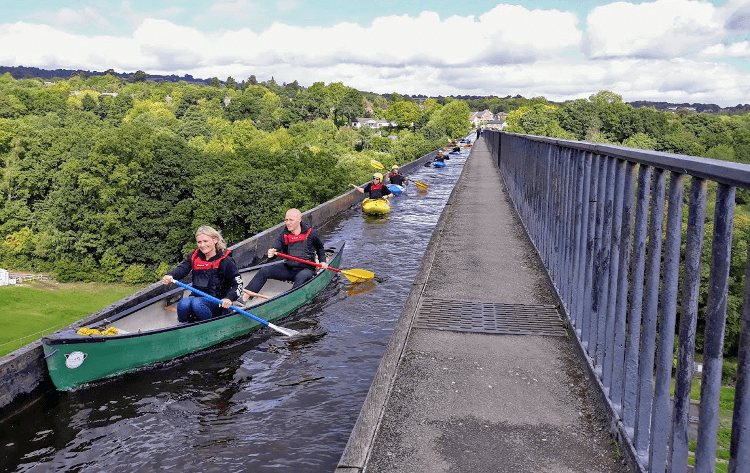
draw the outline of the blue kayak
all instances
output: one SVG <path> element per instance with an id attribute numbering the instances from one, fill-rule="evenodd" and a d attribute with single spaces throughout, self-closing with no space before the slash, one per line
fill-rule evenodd
<path id="1" fill-rule="evenodd" d="M 393 184 L 387 184 L 387 186 L 395 196 L 403 193 L 406 189 L 402 186 Z"/>
<path id="2" fill-rule="evenodd" d="M 447 165 L 443 162 L 439 161 L 436 161 L 432 163 L 434 167 L 439 168 L 443 168 Z"/>

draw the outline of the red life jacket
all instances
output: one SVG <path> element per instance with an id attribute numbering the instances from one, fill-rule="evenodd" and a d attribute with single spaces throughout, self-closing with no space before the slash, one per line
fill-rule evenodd
<path id="1" fill-rule="evenodd" d="M 306 260 L 312 261 L 308 246 L 309 246 L 307 240 L 311 233 L 313 227 L 310 227 L 305 233 L 301 233 L 297 235 L 286 233 L 284 233 L 283 238 L 284 243 L 287 247 L 287 253 L 292 256 Z M 285 260 L 284 263 L 287 267 L 294 268 L 299 268 L 307 266 L 306 264 L 290 260 Z"/>
<path id="2" fill-rule="evenodd" d="M 305 241 L 309 236 L 312 230 L 310 227 L 306 233 L 300 233 L 299 235 L 287 234 L 283 234 L 284 243 L 287 245 L 298 242 Z"/>
<path id="3" fill-rule="evenodd" d="M 232 252 L 228 248 L 219 258 L 213 261 L 208 261 L 204 260 L 200 255 L 199 257 L 200 251 L 199 250 L 195 250 L 191 257 L 192 269 L 197 270 L 218 269 L 220 262 L 228 256 Z"/>
<path id="4" fill-rule="evenodd" d="M 370 189 L 369 193 L 369 197 L 373 199 L 377 199 L 382 198 L 384 194 L 383 191 L 384 186 L 381 181 L 377 185 L 373 184 L 372 183 Z"/>
<path id="5" fill-rule="evenodd" d="M 222 297 L 219 292 L 224 283 L 221 272 L 219 270 L 220 263 L 230 255 L 231 250 L 226 249 L 220 257 L 212 261 L 207 261 L 200 255 L 200 251 L 196 250 L 191 256 L 192 270 L 192 282 L 195 287 L 215 297 Z"/>

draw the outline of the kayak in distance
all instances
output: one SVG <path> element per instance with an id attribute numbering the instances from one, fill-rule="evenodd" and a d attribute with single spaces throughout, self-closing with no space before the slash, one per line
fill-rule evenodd
<path id="1" fill-rule="evenodd" d="M 405 192 L 405 187 L 400 185 L 392 184 L 387 184 L 387 186 L 395 196 L 403 193 Z"/>

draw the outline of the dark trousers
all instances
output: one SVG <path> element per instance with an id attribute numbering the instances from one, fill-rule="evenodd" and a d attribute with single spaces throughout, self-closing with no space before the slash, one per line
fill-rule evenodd
<path id="1" fill-rule="evenodd" d="M 313 277 L 314 273 L 311 268 L 301 267 L 290 268 L 284 264 L 263 266 L 255 275 L 245 288 L 252 292 L 259 292 L 268 279 L 286 280 L 290 280 L 294 282 L 293 287 L 294 289 Z"/>

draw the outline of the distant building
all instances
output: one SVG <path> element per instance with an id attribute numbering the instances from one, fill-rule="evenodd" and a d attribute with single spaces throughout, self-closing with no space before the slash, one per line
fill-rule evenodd
<path id="1" fill-rule="evenodd" d="M 488 120 L 485 125 L 485 128 L 490 129 L 496 130 L 500 130 L 504 129 L 507 125 L 506 121 L 504 120 Z"/>
<path id="2" fill-rule="evenodd" d="M 479 127 L 482 123 L 486 123 L 487 121 L 495 119 L 494 114 L 488 110 L 480 111 L 470 112 L 469 120 L 475 127 Z"/>
<path id="3" fill-rule="evenodd" d="M 397 123 L 388 121 L 384 119 L 364 118 L 356 118 L 350 125 L 351 128 L 355 128 L 359 129 L 363 127 L 368 127 L 373 129 L 377 129 L 387 127 L 397 127 Z"/>

